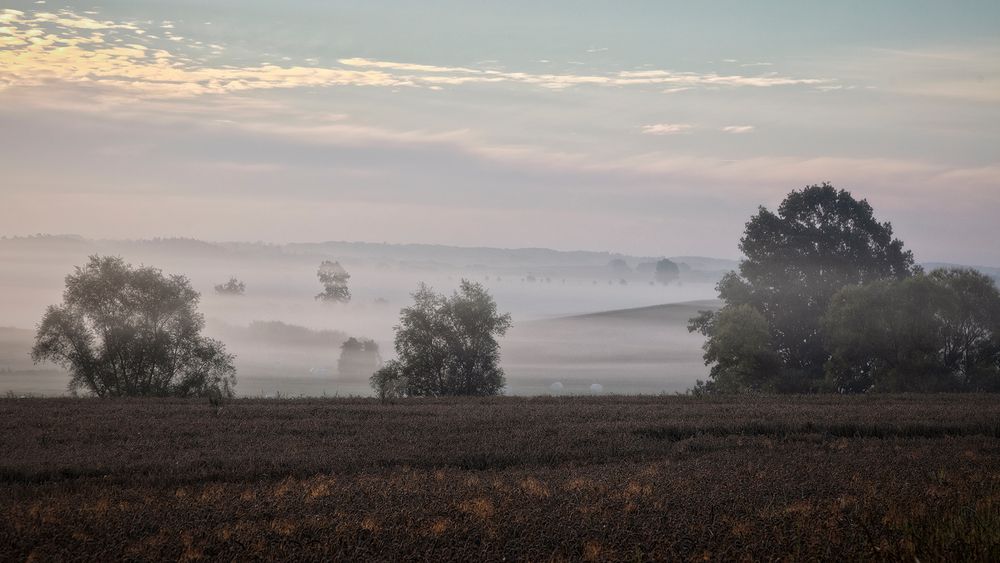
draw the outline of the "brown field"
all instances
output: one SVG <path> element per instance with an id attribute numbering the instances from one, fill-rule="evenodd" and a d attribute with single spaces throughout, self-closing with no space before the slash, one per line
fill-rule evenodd
<path id="1" fill-rule="evenodd" d="M 236 400 L 217 412 L 204 401 L 169 400 L 0 399 L 0 560 L 226 559 L 371 560 L 804 560 L 1000 560 L 1000 400 L 994 396 L 941 396 L 807 397 L 707 399 L 684 397 L 521 398 L 404 401 L 385 405 L 366 399 L 290 400 Z"/>

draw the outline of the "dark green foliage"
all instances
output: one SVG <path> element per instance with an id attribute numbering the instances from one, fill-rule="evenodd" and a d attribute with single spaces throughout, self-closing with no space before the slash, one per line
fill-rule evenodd
<path id="1" fill-rule="evenodd" d="M 777 391 L 816 391 L 824 386 L 824 367 L 831 356 L 822 339 L 820 322 L 833 295 L 843 287 L 876 281 L 905 279 L 916 271 L 911 253 L 904 250 L 902 242 L 893 238 L 891 224 L 876 221 L 871 206 L 864 200 L 856 200 L 847 192 L 823 183 L 791 192 L 774 213 L 762 207 L 749 221 L 739 247 L 745 257 L 740 264 L 739 271 L 725 275 L 718 285 L 720 297 L 726 302 L 721 314 L 728 308 L 743 305 L 752 307 L 763 316 L 770 335 L 770 347 L 779 360 L 780 369 L 774 369 L 770 386 Z M 711 330 L 716 324 L 703 321 L 692 325 L 691 329 L 700 331 L 710 339 L 707 350 L 721 347 L 738 348 L 715 341 L 722 337 Z M 715 361 L 706 356 L 707 363 Z"/>
<path id="2" fill-rule="evenodd" d="M 656 262 L 654 277 L 656 281 L 663 284 L 667 284 L 677 280 L 680 275 L 680 270 L 678 265 L 669 259 L 664 258 Z"/>
<path id="3" fill-rule="evenodd" d="M 86 266 L 67 276 L 62 305 L 49 306 L 38 328 L 31 356 L 36 362 L 46 360 L 54 362 L 72 371 L 71 389 L 83 389 L 98 396 L 204 396 L 212 393 L 222 396 L 231 396 L 235 378 L 232 355 L 226 353 L 222 343 L 200 336 L 205 321 L 197 309 L 199 297 L 184 276 L 164 276 L 159 269 L 148 267 L 134 268 L 118 257 L 92 256 Z"/>
<path id="4" fill-rule="evenodd" d="M 320 294 L 316 295 L 315 299 L 329 302 L 338 302 L 345 303 L 350 301 L 351 295 L 348 285 L 348 281 L 351 276 L 338 262 L 323 261 L 318 269 L 317 273 L 320 283 L 324 286 L 324 290 Z"/>
<path id="5" fill-rule="evenodd" d="M 828 377 L 835 388 L 846 392 L 875 391 L 945 391 L 949 390 L 1000 391 L 1000 295 L 991 278 L 971 270 L 939 270 L 900 281 L 883 281 L 845 288 L 836 294 L 823 321 L 824 334 L 832 355 L 827 365 Z"/>
<path id="6" fill-rule="evenodd" d="M 496 338 L 505 334 L 511 323 L 510 314 L 498 314 L 495 301 L 480 284 L 462 279 L 459 290 L 450 297 L 436 293 L 424 284 L 413 294 L 414 304 L 401 310 L 400 323 L 396 328 L 395 345 L 397 359 L 389 362 L 373 375 L 371 382 L 379 397 L 408 396 L 498 395 L 504 384 L 504 375 L 499 363 L 500 348 Z"/>
<path id="7" fill-rule="evenodd" d="M 380 367 L 382 362 L 377 343 L 370 339 L 358 339 L 350 336 L 341 346 L 341 353 L 338 363 L 338 373 L 341 377 L 356 378 L 369 378 Z"/>
<path id="8" fill-rule="evenodd" d="M 750 391 L 774 391 L 774 374 L 780 369 L 780 362 L 771 345 L 767 322 L 761 313 L 749 305 L 742 304 L 723 308 L 719 313 L 704 312 L 690 322 L 689 329 L 715 335 L 704 344 L 706 363 L 711 363 L 710 382 L 699 382 L 699 391 L 706 392 L 734 393 Z"/>

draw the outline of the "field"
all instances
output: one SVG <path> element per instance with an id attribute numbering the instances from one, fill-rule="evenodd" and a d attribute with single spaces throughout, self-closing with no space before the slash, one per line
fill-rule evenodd
<path id="1" fill-rule="evenodd" d="M 287 400 L 241 399 L 215 410 L 203 401 L 161 400 L 0 399 L 0 560 L 222 559 L 383 560 L 804 560 L 1000 560 L 1000 401 L 991 396 L 942 396 L 807 397 L 714 399 L 683 397 L 558 397 L 404 401 L 389 405 L 366 399 Z"/>

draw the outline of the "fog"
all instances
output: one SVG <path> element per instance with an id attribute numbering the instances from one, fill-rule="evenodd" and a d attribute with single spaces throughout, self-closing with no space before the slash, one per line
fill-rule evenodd
<path id="1" fill-rule="evenodd" d="M 345 243 L 274 245 L 259 243 L 209 243 L 185 239 L 138 241 L 94 241 L 71 237 L 40 237 L 0 239 L 0 327 L 0 366 L 0 393 L 60 395 L 66 392 L 67 374 L 53 365 L 33 365 L 28 357 L 34 330 L 47 305 L 60 303 L 65 276 L 92 254 L 120 255 L 128 262 L 159 267 L 167 274 L 184 274 L 201 294 L 200 310 L 206 318 L 205 335 L 220 339 L 237 358 L 239 396 L 371 395 L 366 379 L 342 377 L 336 372 L 340 344 L 349 336 L 375 339 L 385 360 L 392 357 L 393 328 L 401 308 L 410 304 L 410 293 L 422 282 L 449 294 L 463 278 L 484 284 L 496 300 L 499 310 L 512 314 L 513 327 L 502 340 L 502 362 L 510 394 L 654 393 L 683 391 L 708 374 L 700 358 L 701 336 L 688 334 L 685 321 L 701 309 L 714 307 L 714 281 L 735 262 L 694 257 L 672 258 L 683 266 L 679 281 L 654 285 L 648 264 L 661 257 L 634 257 L 601 252 L 559 252 L 541 249 L 509 250 L 434 246 Z M 327 304 L 313 298 L 322 289 L 315 274 L 322 260 L 338 260 L 350 274 L 351 303 Z M 247 284 L 244 296 L 219 295 L 212 289 L 234 276 Z M 613 259 L 625 260 L 627 269 L 609 267 Z"/>

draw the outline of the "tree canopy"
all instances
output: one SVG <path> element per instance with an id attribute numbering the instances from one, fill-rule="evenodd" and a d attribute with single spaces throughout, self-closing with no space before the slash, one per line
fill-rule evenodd
<path id="1" fill-rule="evenodd" d="M 846 287 L 836 294 L 823 321 L 824 336 L 832 355 L 827 365 L 828 378 L 835 389 L 847 392 L 882 391 L 1000 391 L 1000 294 L 991 278 L 975 271 L 964 269 L 941 269 L 926 275 L 919 275 L 900 281 L 879 281 L 864 285 Z"/>
<path id="2" fill-rule="evenodd" d="M 316 299 L 329 302 L 341 302 L 345 303 L 350 301 L 351 295 L 348 285 L 348 281 L 351 276 L 338 262 L 328 261 L 323 261 L 320 265 L 317 272 L 317 276 L 324 289 L 320 294 L 316 295 Z"/>
<path id="3" fill-rule="evenodd" d="M 48 359 L 71 371 L 70 390 L 83 389 L 101 397 L 126 396 L 232 396 L 235 377 L 232 355 L 227 354 L 222 343 L 199 335 L 204 326 L 203 316 L 197 312 L 199 295 L 183 275 L 164 276 L 160 270 L 152 267 L 133 267 L 118 257 L 91 256 L 86 266 L 67 276 L 62 304 L 48 307 L 38 328 L 31 357 L 37 362 Z"/>
<path id="4" fill-rule="evenodd" d="M 423 283 L 413 295 L 414 304 L 401 310 L 400 324 L 395 327 L 395 349 L 397 358 L 388 362 L 371 377 L 372 386 L 381 397 L 402 396 L 494 395 L 500 393 L 505 383 L 503 369 L 499 366 L 500 348 L 497 338 L 504 335 L 511 324 L 510 314 L 498 314 L 496 303 L 486 290 L 478 283 L 462 280 L 459 289 L 451 297 L 436 293 Z"/>
<path id="5" fill-rule="evenodd" d="M 820 322 L 834 294 L 845 286 L 863 284 L 880 280 L 901 280 L 917 272 L 912 255 L 893 234 L 891 224 L 876 220 L 872 207 L 864 200 L 857 200 L 848 192 L 823 183 L 791 192 L 774 213 L 763 207 L 747 223 L 739 247 L 744 256 L 737 271 L 725 275 L 717 287 L 725 308 L 748 305 L 761 314 L 767 326 L 770 347 L 779 360 L 779 368 L 773 371 L 773 382 L 777 391 L 814 391 L 824 383 L 824 369 L 831 355 L 822 338 Z M 720 325 L 702 319 L 688 327 L 707 335 L 710 349 L 720 344 L 712 341 L 726 337 L 714 329 Z M 706 353 L 706 363 L 716 362 Z"/>
<path id="6" fill-rule="evenodd" d="M 381 365 L 382 361 L 377 343 L 371 339 L 350 337 L 341 346 L 341 353 L 338 362 L 338 373 L 341 377 L 360 378 L 369 378 Z"/>
<path id="7" fill-rule="evenodd" d="M 680 269 L 678 265 L 669 259 L 664 258 L 656 262 L 654 276 L 656 281 L 663 284 L 668 284 L 678 279 L 680 275 Z"/>

